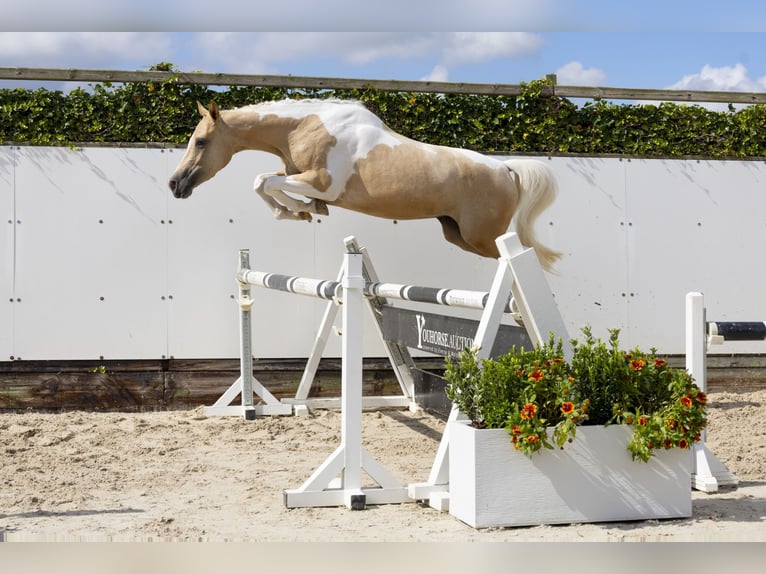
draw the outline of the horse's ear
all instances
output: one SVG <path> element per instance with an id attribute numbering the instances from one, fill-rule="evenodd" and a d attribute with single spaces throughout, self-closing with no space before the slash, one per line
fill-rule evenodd
<path id="1" fill-rule="evenodd" d="M 220 111 L 216 103 L 212 100 L 210 102 L 209 111 L 211 118 L 215 121 L 217 121 L 220 117 Z"/>
<path id="2" fill-rule="evenodd" d="M 202 102 L 197 101 L 197 104 L 200 115 L 204 117 L 204 116 L 208 114 L 208 112 L 201 103 Z"/>

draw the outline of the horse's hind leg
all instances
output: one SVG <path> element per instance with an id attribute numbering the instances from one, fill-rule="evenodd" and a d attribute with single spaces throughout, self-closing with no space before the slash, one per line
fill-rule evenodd
<path id="1" fill-rule="evenodd" d="M 480 219 L 477 225 L 470 225 L 465 221 L 458 222 L 450 216 L 441 216 L 437 218 L 441 223 L 445 239 L 467 251 L 484 257 L 493 258 L 499 257 L 499 253 L 495 239 L 507 231 L 507 224 L 498 218 Z"/>
<path id="2" fill-rule="evenodd" d="M 459 227 L 456 221 L 452 218 L 448 216 L 440 216 L 436 218 L 442 226 L 443 235 L 447 241 L 456 245 L 466 251 L 480 255 L 484 255 L 464 240 Z"/>

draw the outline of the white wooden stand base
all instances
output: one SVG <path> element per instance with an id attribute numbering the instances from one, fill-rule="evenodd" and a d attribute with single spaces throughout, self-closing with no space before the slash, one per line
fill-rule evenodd
<path id="1" fill-rule="evenodd" d="M 449 513 L 473 527 L 498 527 L 655 519 L 688 517 L 692 515 L 690 480 L 692 457 L 690 450 L 675 449 L 659 451 L 648 463 L 633 461 L 627 447 L 632 429 L 621 425 L 579 427 L 574 441 L 565 445 L 564 449 L 546 450 L 529 457 L 514 449 L 508 433 L 503 429 L 479 430 L 459 422 L 450 424 L 450 459 L 461 463 L 450 465 L 449 477 L 450 489 Z"/>
<path id="2" fill-rule="evenodd" d="M 738 478 L 726 468 L 724 464 L 707 448 L 703 441 L 694 445 L 694 453 L 692 479 L 692 487 L 697 490 L 702 492 L 711 493 L 717 492 L 720 487 L 734 487 L 738 486 Z"/>
<path id="3" fill-rule="evenodd" d="M 363 255 L 359 253 L 346 253 L 344 257 L 342 330 L 345 335 L 342 340 L 341 409 L 341 444 L 298 489 L 284 491 L 284 502 L 286 507 L 346 506 L 353 510 L 362 510 L 369 504 L 411 502 L 404 487 L 362 447 L 362 377 L 363 373 L 362 352 L 362 311 L 364 299 Z M 366 488 L 362 486 L 362 470 L 377 483 L 378 487 Z"/>

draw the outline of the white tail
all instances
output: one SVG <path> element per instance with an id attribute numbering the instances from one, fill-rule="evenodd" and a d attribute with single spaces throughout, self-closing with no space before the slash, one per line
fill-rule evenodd
<path id="1" fill-rule="evenodd" d="M 542 161 L 533 159 L 515 159 L 504 162 L 518 176 L 520 191 L 519 204 L 514 218 L 516 230 L 523 245 L 534 248 L 541 263 L 546 270 L 552 270 L 553 264 L 561 257 L 561 253 L 553 250 L 539 242 L 535 235 L 534 228 L 534 223 L 538 216 L 555 200 L 557 193 L 557 186 L 555 177 L 551 168 Z"/>

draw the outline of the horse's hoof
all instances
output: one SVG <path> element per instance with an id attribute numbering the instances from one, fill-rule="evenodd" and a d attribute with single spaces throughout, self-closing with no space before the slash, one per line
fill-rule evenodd
<path id="1" fill-rule="evenodd" d="M 300 212 L 296 215 L 298 215 L 298 219 L 308 221 L 312 221 L 312 216 L 310 213 L 306 212 Z"/>
<path id="2" fill-rule="evenodd" d="M 326 203 L 324 201 L 320 200 L 316 200 L 315 205 L 315 212 L 320 215 L 329 215 L 329 210 Z"/>

